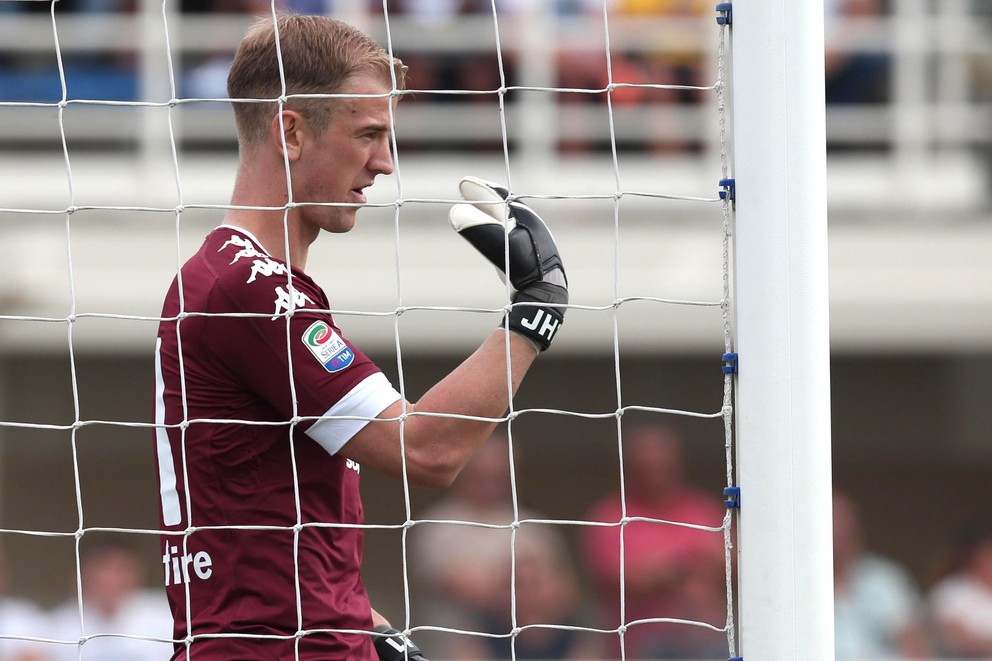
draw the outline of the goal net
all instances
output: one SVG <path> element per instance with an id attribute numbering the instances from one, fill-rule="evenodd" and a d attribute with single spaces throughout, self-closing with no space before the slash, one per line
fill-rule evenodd
<path id="1" fill-rule="evenodd" d="M 554 346 L 533 368 L 494 436 L 448 491 L 431 492 L 362 471 L 366 547 L 363 574 L 374 607 L 434 658 L 736 658 L 733 514 L 736 510 L 732 392 L 735 364 L 731 301 L 731 221 L 733 197 L 726 106 L 727 13 L 697 2 L 673 14 L 624 12 L 622 3 L 580 0 L 542 3 L 391 3 L 334 2 L 307 8 L 356 24 L 411 67 L 407 90 L 394 90 L 394 174 L 376 184 L 352 234 L 317 239 L 306 271 L 327 291 L 335 321 L 388 375 L 396 388 L 413 402 L 503 319 L 511 295 L 448 226 L 447 214 L 465 174 L 500 182 L 547 221 L 561 249 L 571 285 L 567 321 Z M 184 573 L 210 570 L 190 554 L 159 543 L 158 511 L 152 438 L 166 427 L 151 411 L 156 326 L 167 284 L 226 212 L 236 158 L 234 129 L 223 85 L 229 58 L 252 18 L 249 14 L 203 13 L 200 3 L 143 0 L 132 14 L 122 3 L 84 2 L 0 1 L 0 115 L 2 255 L 9 281 L 0 287 L 0 344 L 6 353 L 0 426 L 3 461 L 1 545 L 6 552 L 9 590 L 25 616 L 0 620 L 0 649 L 29 649 L 49 658 L 106 658 L 125 649 L 132 659 L 166 658 L 174 643 L 161 585 Z M 100 615 L 101 580 L 128 583 L 132 617 Z M 270 18 L 282 5 L 261 8 Z"/>

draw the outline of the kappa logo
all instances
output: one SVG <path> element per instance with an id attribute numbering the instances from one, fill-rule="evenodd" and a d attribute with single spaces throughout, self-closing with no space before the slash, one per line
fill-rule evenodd
<path id="1" fill-rule="evenodd" d="M 222 251 L 229 246 L 233 245 L 240 249 L 235 254 L 230 263 L 232 265 L 242 259 L 252 259 L 251 272 L 246 282 L 250 284 L 259 276 L 285 275 L 288 271 L 285 264 L 274 260 L 268 255 L 259 251 L 249 240 L 233 235 L 221 246 L 218 252 Z"/>
<path id="2" fill-rule="evenodd" d="M 234 234 L 217 250 L 220 252 L 233 245 L 238 249 L 230 262 L 231 266 L 242 259 L 251 259 L 251 271 L 247 280 L 246 285 L 255 282 L 259 275 L 267 277 L 275 275 L 285 275 L 289 272 L 286 264 L 274 260 L 268 255 L 258 250 L 251 241 Z M 307 303 L 315 305 L 312 299 L 306 294 L 297 290 L 276 285 L 274 289 L 275 294 L 273 320 L 285 313 L 297 308 L 305 307 Z"/>
<path id="3" fill-rule="evenodd" d="M 354 360 L 355 356 L 354 352 L 334 330 L 325 321 L 316 321 L 308 327 L 302 337 L 303 342 L 311 352 L 324 367 L 329 372 L 333 373 L 338 372 L 350 366 Z"/>
<path id="4" fill-rule="evenodd" d="M 232 245 L 240 249 L 234 256 L 230 263 L 233 264 L 243 258 L 268 258 L 268 256 L 258 250 L 249 240 L 234 234 L 218 249 L 218 252 L 224 251 L 227 247 Z"/>
<path id="5" fill-rule="evenodd" d="M 291 293 L 280 286 L 276 286 L 275 291 L 276 297 L 274 314 L 272 318 L 274 320 L 284 313 L 289 312 L 294 309 L 305 307 L 306 303 L 315 304 L 311 298 L 304 293 L 293 289 Z"/>
<path id="6" fill-rule="evenodd" d="M 275 274 L 280 275 L 287 273 L 286 265 L 267 258 L 261 259 L 254 259 L 252 262 L 252 268 L 250 276 L 246 282 L 250 284 L 255 281 L 258 275 L 270 276 Z"/>

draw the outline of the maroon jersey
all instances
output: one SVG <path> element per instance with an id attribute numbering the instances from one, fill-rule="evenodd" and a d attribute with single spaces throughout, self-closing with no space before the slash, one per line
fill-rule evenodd
<path id="1" fill-rule="evenodd" d="M 179 642 L 191 635 L 190 657 L 203 661 L 377 659 L 370 637 L 359 632 L 372 630 L 370 603 L 360 578 L 363 512 L 359 494 L 359 465 L 335 453 L 354 433 L 400 397 L 375 365 L 341 335 L 329 313 L 326 295 L 307 275 L 268 255 L 249 233 L 223 225 L 210 234 L 197 254 L 185 264 L 165 299 L 156 352 L 156 424 L 156 438 L 161 506 L 164 577 Z M 186 643 L 178 642 L 173 659 L 186 659 Z"/>

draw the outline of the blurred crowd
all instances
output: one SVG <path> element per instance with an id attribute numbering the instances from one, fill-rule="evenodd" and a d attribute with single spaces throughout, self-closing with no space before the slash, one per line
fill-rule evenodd
<path id="1" fill-rule="evenodd" d="M 713 52 L 714 2 L 704 0 L 548 0 L 562 26 L 579 17 L 601 27 L 605 8 L 612 22 L 651 16 L 675 26 L 656 45 L 625 46 L 623 39 L 614 39 L 608 62 L 605 50 L 562 39 L 555 54 L 554 84 L 562 104 L 603 106 L 609 83 L 616 85 L 609 97 L 614 108 L 653 107 L 681 108 L 692 112 L 711 99 L 716 76 Z M 872 41 L 872 30 L 848 29 L 844 21 L 884 16 L 888 11 L 887 0 L 825 0 L 827 33 L 826 90 L 828 104 L 879 104 L 889 100 L 890 57 Z M 410 86 L 418 91 L 410 103 L 456 103 L 492 102 L 492 95 L 430 93 L 448 90 L 492 90 L 518 82 L 514 47 L 457 53 L 440 44 L 436 51 L 428 47 L 398 54 L 410 65 Z M 131 101 L 140 98 L 139 63 L 134 53 L 102 51 L 91 47 L 82 52 L 63 52 L 71 98 Z M 53 102 L 62 96 L 58 70 L 50 54 L 6 52 L 0 44 L 0 101 Z M 231 53 L 186 50 L 176 54 L 177 92 L 182 99 L 225 99 L 225 80 Z M 433 29 L 458 28 L 456 21 L 493 14 L 493 0 L 396 0 L 389 3 L 389 14 Z M 271 0 L 174 0 L 182 14 L 266 15 L 272 11 Z M 346 2 L 339 0 L 275 0 L 278 9 L 334 15 L 360 7 L 365 14 L 383 13 L 382 1 Z M 698 139 L 680 139 L 679 127 L 658 127 L 655 119 L 640 130 L 639 148 L 660 151 L 691 151 L 700 147 Z M 57 0 L 56 13 L 134 12 L 140 3 L 134 0 Z M 559 147 L 563 152 L 608 148 L 606 137 L 569 139 L 565 130 Z M 51 2 L 0 1 L 0 12 L 50 13 Z M 527 9 L 525 0 L 496 0 L 495 6 L 503 20 Z M 580 137 L 593 119 L 567 117 Z M 677 112 L 664 114 L 664 123 L 676 125 L 687 121 Z"/>
<path id="2" fill-rule="evenodd" d="M 510 659 L 525 659 L 617 659 L 622 651 L 630 659 L 726 659 L 728 650 L 727 635 L 718 631 L 727 621 L 726 543 L 719 531 L 726 510 L 722 498 L 686 483 L 682 440 L 673 428 L 642 425 L 623 436 L 624 489 L 590 504 L 581 526 L 542 524 L 542 513 L 513 508 L 508 445 L 505 438 L 497 435 L 458 479 L 449 494 L 422 517 L 429 522 L 410 531 L 414 618 L 411 625 L 445 629 L 425 636 L 437 659 Z M 992 519 L 967 526 L 960 539 L 948 545 L 948 562 L 925 587 L 897 562 L 873 552 L 867 545 L 859 504 L 839 490 L 833 498 L 836 658 L 849 660 L 912 659 L 992 659 Z M 443 521 L 475 522 L 485 528 Z M 527 452 L 514 443 L 514 453 Z"/>
<path id="3" fill-rule="evenodd" d="M 74 573 L 66 572 L 67 593 L 63 602 L 44 610 L 32 601 L 21 597 L 6 596 L 0 598 L 0 660 L 9 661 L 163 661 L 171 655 L 172 624 L 163 589 L 147 587 L 159 581 L 147 576 L 145 559 L 130 545 L 125 537 L 101 535 L 93 539 L 83 538 L 80 544 L 78 582 Z M 3 562 L 0 566 L 0 594 L 5 593 L 6 577 L 17 570 Z"/>
<path id="4" fill-rule="evenodd" d="M 497 432 L 444 495 L 415 516 L 418 523 L 408 531 L 411 619 L 419 643 L 432 659 L 618 659 L 682 659 L 727 659 L 727 592 L 723 494 L 705 493 L 686 481 L 682 439 L 674 428 L 654 424 L 626 430 L 622 439 L 624 488 L 588 502 L 583 522 L 553 520 L 516 503 L 512 467 L 525 461 L 526 445 Z M 833 497 L 836 659 L 992 659 L 992 521 L 985 519 L 967 527 L 949 550 L 948 565 L 925 586 L 895 561 L 870 550 L 858 502 L 838 490 Z M 56 661 L 74 659 L 109 661 L 159 661 L 169 656 L 171 624 L 163 590 L 146 587 L 157 582 L 143 573 L 146 562 L 124 539 L 105 535 L 80 544 L 79 576 L 63 603 L 45 611 L 25 598 L 8 596 L 0 600 L 0 659 L 11 661 Z"/>

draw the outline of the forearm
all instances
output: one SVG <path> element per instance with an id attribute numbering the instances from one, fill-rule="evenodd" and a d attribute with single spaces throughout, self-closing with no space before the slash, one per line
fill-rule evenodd
<path id="1" fill-rule="evenodd" d="M 497 329 L 492 332 L 478 349 L 447 376 L 426 392 L 412 408 L 416 414 L 408 420 L 408 426 L 419 446 L 429 448 L 434 443 L 440 443 L 457 454 L 464 444 L 456 439 L 470 437 L 476 441 L 475 447 L 490 436 L 499 419 L 504 416 L 509 407 L 511 397 L 515 394 L 537 355 L 531 345 L 516 334 Z M 435 417 L 434 413 L 447 414 Z M 471 418 L 485 418 L 489 420 L 479 420 Z"/>
<path id="2" fill-rule="evenodd" d="M 500 418 L 505 415 L 513 395 L 536 357 L 533 347 L 517 335 L 498 329 L 490 334 L 477 351 L 431 389 L 414 405 L 408 409 L 414 414 L 407 419 L 405 433 L 407 474 L 423 486 L 445 486 L 450 484 L 484 441 L 490 437 Z M 509 338 L 509 363 L 507 349 L 507 338 Z"/>
<path id="3" fill-rule="evenodd" d="M 371 611 L 373 626 L 373 628 L 383 625 L 390 626 L 390 624 L 388 620 L 380 614 L 373 608 Z"/>
<path id="4" fill-rule="evenodd" d="M 398 402 L 389 407 L 345 444 L 341 451 L 347 457 L 392 476 L 406 475 L 416 485 L 441 487 L 450 484 L 503 417 L 522 380 L 539 352 L 548 349 L 562 323 L 568 302 L 567 279 L 556 244 L 544 221 L 531 209 L 511 196 L 507 188 L 469 176 L 458 184 L 465 203 L 455 205 L 448 216 L 453 227 L 504 275 L 513 288 L 512 305 L 504 321 L 506 329 L 494 330 L 476 352 L 430 390 L 415 404 Z"/>
<path id="5" fill-rule="evenodd" d="M 397 402 L 352 438 L 341 450 L 343 455 L 393 477 L 402 476 L 404 458 L 400 456 L 400 434 L 402 434 L 407 476 L 410 481 L 421 486 L 445 486 L 450 484 L 482 443 L 491 435 L 498 421 L 507 411 L 510 401 L 537 355 L 531 344 L 515 334 L 496 328 L 473 354 L 433 387 L 415 404 Z M 507 359 L 507 338 L 509 338 L 509 363 Z M 406 413 L 404 422 L 395 419 Z"/>
<path id="6" fill-rule="evenodd" d="M 396 629 L 382 616 L 372 608 L 373 630 L 376 635 L 373 641 L 378 658 L 382 661 L 427 661 L 418 647 L 406 636 Z"/>

